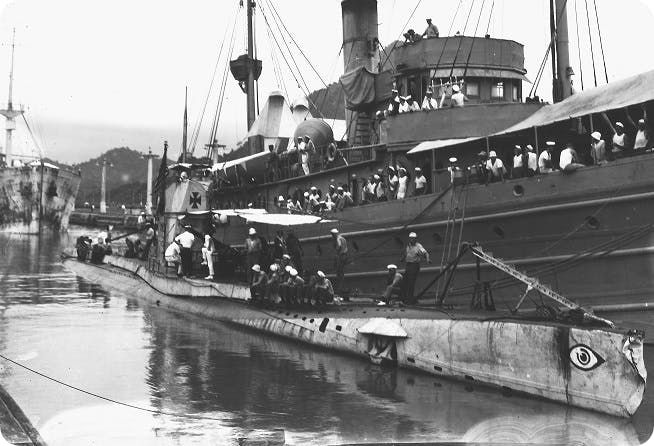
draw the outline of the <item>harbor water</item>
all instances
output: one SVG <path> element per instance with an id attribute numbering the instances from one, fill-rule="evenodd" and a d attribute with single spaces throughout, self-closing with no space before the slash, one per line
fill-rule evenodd
<path id="1" fill-rule="evenodd" d="M 0 296 L 0 372 L 3 384 L 50 445 L 201 445 L 236 444 L 236 439 L 257 432 L 284 429 L 287 443 L 297 445 L 397 441 L 430 442 L 446 441 L 504 443 L 599 445 L 641 444 L 649 438 L 654 424 L 654 391 L 647 389 L 642 406 L 632 419 L 616 418 L 549 402 L 401 370 L 379 368 L 357 358 L 332 353 L 242 329 L 146 305 L 135 297 L 109 292 L 66 271 L 59 261 L 60 248 L 72 245 L 78 232 L 73 229 L 69 235 L 47 237 L 0 235 Z M 654 348 L 647 346 L 644 351 L 649 370 L 654 370 Z M 75 387 L 71 388 L 38 374 L 34 371 Z M 3 358 L 28 366 L 32 372 Z"/>

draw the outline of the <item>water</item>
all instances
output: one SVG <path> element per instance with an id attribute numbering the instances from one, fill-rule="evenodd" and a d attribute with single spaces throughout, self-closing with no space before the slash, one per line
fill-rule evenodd
<path id="1" fill-rule="evenodd" d="M 654 422 L 653 391 L 648 390 L 642 407 L 632 419 L 621 419 L 520 396 L 508 397 L 480 386 L 473 387 L 412 372 L 383 370 L 356 358 L 334 354 L 229 326 L 148 306 L 133 297 L 106 291 L 67 272 L 58 261 L 60 246 L 72 243 L 73 236 L 47 239 L 0 235 L 0 353 L 40 372 L 117 401 L 168 413 L 156 414 L 118 405 L 62 386 L 0 359 L 1 380 L 50 445 L 208 445 L 235 444 L 235 438 L 254 431 L 284 428 L 289 445 L 385 441 L 452 441 L 502 443 L 585 444 L 639 444 L 649 438 Z M 650 370 L 654 370 L 654 349 L 645 348 Z"/>

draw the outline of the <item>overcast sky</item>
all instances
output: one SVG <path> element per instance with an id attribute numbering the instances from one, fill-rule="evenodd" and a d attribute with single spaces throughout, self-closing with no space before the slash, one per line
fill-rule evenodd
<path id="1" fill-rule="evenodd" d="M 193 127 L 200 113 L 212 76 L 220 45 L 238 10 L 238 0 L 110 0 L 0 0 L 0 102 L 6 103 L 12 28 L 16 29 L 16 49 L 14 103 L 24 104 L 29 121 L 51 157 L 68 162 L 83 161 L 113 147 L 125 146 L 144 151 L 150 146 L 159 153 L 164 139 L 170 140 L 174 155 L 180 147 L 185 85 L 189 87 L 189 126 Z M 483 2 L 478 35 L 484 35 L 487 26 L 492 37 L 513 39 L 525 45 L 527 76 L 532 80 L 543 57 L 549 37 L 548 0 L 462 0 L 456 20 L 452 23 L 458 0 L 378 0 L 380 42 L 387 44 L 398 37 L 415 6 L 420 3 L 408 27 L 423 31 L 425 17 L 431 17 L 444 37 L 451 26 L 452 32 L 463 31 L 468 10 L 474 5 L 465 34 L 472 35 Z M 646 49 L 654 23 L 654 2 L 647 0 L 596 0 L 598 8 L 609 79 L 617 79 L 654 68 L 654 56 Z M 340 0 L 260 0 L 260 6 L 270 22 L 273 14 L 268 5 L 272 1 L 289 30 L 327 83 L 338 80 L 344 63 L 337 59 L 342 39 Z M 270 42 L 262 13 L 258 10 L 256 19 L 259 56 L 264 65 L 259 91 L 262 104 L 270 90 L 281 88 L 293 99 L 302 94 L 288 68 L 280 61 L 285 85 L 278 85 L 271 60 Z M 245 96 L 230 76 L 218 133 L 220 141 L 231 145 L 245 134 Z M 578 74 L 575 3 L 579 9 L 584 79 L 587 88 L 593 84 L 584 0 L 568 0 L 572 66 Z M 198 146 L 204 145 L 217 101 L 218 89 L 216 84 L 204 118 L 205 125 Z M 320 88 L 323 84 L 295 51 L 295 55 L 310 89 Z M 593 31 L 599 82 L 604 80 L 597 34 Z M 25 131 L 19 131 L 16 139 L 20 150 L 29 151 L 30 144 Z M 233 57 L 244 52 L 244 30 L 239 28 Z M 544 77 L 539 90 L 541 97 L 550 98 L 550 77 Z M 214 82 L 220 83 L 225 57 L 224 53 Z M 592 24 L 595 29 L 592 0 L 588 0 Z M 243 28 L 245 13 L 241 11 L 239 23 Z"/>

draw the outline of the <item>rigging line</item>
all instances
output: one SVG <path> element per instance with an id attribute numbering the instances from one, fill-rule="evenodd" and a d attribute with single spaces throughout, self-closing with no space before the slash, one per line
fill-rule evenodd
<path id="1" fill-rule="evenodd" d="M 453 74 L 457 58 L 461 48 L 463 40 L 463 34 L 465 34 L 465 31 L 471 14 L 474 7 L 474 4 L 476 0 L 472 0 L 471 6 L 465 21 L 464 25 L 464 29 L 463 33 L 459 39 L 459 44 L 457 50 L 453 59 L 452 64 L 451 70 L 449 76 L 451 78 Z"/>
<path id="2" fill-rule="evenodd" d="M 543 68 L 542 68 L 544 72 L 544 69 L 548 56 L 554 45 L 556 35 L 553 32 L 552 34 L 542 62 Z M 563 13 L 567 11 L 566 7 L 567 5 L 567 0 L 565 0 L 557 18 L 556 23 L 559 23 L 562 18 Z M 530 91 L 529 97 L 533 93 L 531 92 L 535 93 L 537 87 L 542 77 L 542 73 L 541 73 L 537 83 L 536 80 Z"/>
<path id="3" fill-rule="evenodd" d="M 465 68 L 464 70 L 463 77 L 465 77 L 466 76 L 470 61 L 472 52 L 476 39 L 478 27 L 481 20 L 481 17 L 484 9 L 485 3 L 486 0 L 482 0 L 482 3 L 477 22 L 475 28 L 470 48 L 466 62 Z"/>
<path id="4" fill-rule="evenodd" d="M 343 44 L 341 44 L 338 53 L 330 71 L 329 78 L 330 79 L 331 79 L 333 75 L 341 55 L 343 48 Z M 327 87 L 323 96 L 322 95 L 322 100 L 320 102 L 320 109 L 322 109 L 329 94 L 329 87 Z M 332 124 L 332 128 L 334 124 L 336 119 L 336 113 L 335 115 Z M 340 82 L 338 82 L 337 88 L 340 87 Z"/>
<path id="5" fill-rule="evenodd" d="M 284 34 L 281 26 L 273 12 L 272 16 L 273 23 L 276 25 L 280 38 L 284 44 L 289 56 L 292 61 L 295 68 L 305 88 L 307 96 L 309 94 L 310 90 L 306 81 L 305 80 L 301 70 L 286 39 L 284 38 Z M 260 8 L 265 17 L 263 9 L 263 4 L 260 4 Z M 300 89 L 303 90 L 299 84 Z"/>
<path id="6" fill-rule="evenodd" d="M 606 64 L 604 51 L 603 46 L 602 34 L 601 32 L 599 20 L 597 7 L 596 0 L 593 0 L 595 12 L 596 22 L 598 31 L 600 46 L 602 57 L 604 71 L 605 75 L 606 83 L 608 83 L 609 82 Z"/>
<path id="7" fill-rule="evenodd" d="M 67 383 L 58 379 L 45 374 L 0 354 L 0 357 L 6 361 L 46 379 L 54 382 L 68 388 L 105 401 L 134 409 L 159 415 L 173 416 L 183 418 L 218 421 L 225 421 L 220 418 L 172 412 L 152 409 L 123 402 L 95 393 Z"/>
<path id="8" fill-rule="evenodd" d="M 581 89 L 584 90 L 583 69 L 582 64 L 581 53 L 580 42 L 581 40 L 579 31 L 578 14 L 577 5 L 578 7 L 578 0 L 575 0 L 575 18 L 576 28 L 578 57 L 578 61 L 580 73 L 580 79 Z"/>
<path id="9" fill-rule="evenodd" d="M 222 108 L 226 91 L 226 84 L 228 76 L 229 70 L 229 64 L 226 64 L 223 73 L 223 77 L 221 86 L 220 90 L 219 99 L 216 107 L 216 111 L 214 117 L 214 121 L 212 127 L 209 144 L 213 144 L 213 142 L 216 138 L 219 124 L 220 120 L 220 115 Z M 236 40 L 234 33 L 233 38 L 228 51 L 228 60 L 231 59 Z"/>
<path id="10" fill-rule="evenodd" d="M 451 236 L 450 231 L 450 224 L 452 224 L 452 231 L 453 231 L 456 215 L 455 217 L 454 198 L 456 192 L 453 188 L 450 200 L 450 205 L 448 211 L 448 217 L 446 223 L 446 227 L 444 236 L 443 240 L 443 244 L 440 267 L 439 268 L 439 273 L 442 271 L 445 265 L 446 251 L 446 244 L 448 244 Z M 441 280 L 438 280 L 436 286 L 436 295 L 440 295 Z"/>
<path id="11" fill-rule="evenodd" d="M 464 0 L 459 0 L 459 2 L 456 9 L 451 22 L 450 23 L 450 27 L 441 51 L 434 68 L 434 76 L 432 76 L 430 80 L 430 84 L 432 84 L 434 79 L 436 78 L 437 70 L 438 69 L 446 48 L 450 38 L 452 29 L 457 16 L 461 5 Z"/>
<path id="12" fill-rule="evenodd" d="M 24 113 L 20 115 L 22 116 L 27 128 L 29 133 L 31 136 L 33 140 L 35 145 L 36 145 L 38 150 L 39 150 L 40 156 L 42 158 L 44 157 L 44 153 L 42 148 L 41 147 L 32 131 L 26 118 L 24 114 Z"/>
<path id="13" fill-rule="evenodd" d="M 295 73 L 292 68 L 279 44 L 266 15 L 262 4 L 260 4 L 260 10 L 264 18 L 266 25 L 271 29 L 274 40 L 278 48 L 283 59 L 296 82 L 298 87 L 306 96 L 307 100 L 310 104 L 314 106 L 320 117 L 324 119 L 324 116 L 321 111 L 317 108 L 315 104 L 310 97 L 310 91 L 303 78 L 300 70 L 295 61 L 292 53 L 289 48 L 289 55 L 294 64 L 297 71 L 305 86 L 305 88 L 303 89 Z M 284 39 L 285 46 L 288 48 L 288 45 Z M 280 37 L 284 37 L 280 33 Z"/>
<path id="14" fill-rule="evenodd" d="M 591 30 L 590 20 L 588 10 L 588 1 L 584 0 L 585 4 L 587 22 L 588 26 L 589 34 L 590 50 L 593 69 L 594 85 L 596 87 L 598 86 L 595 65 L 595 63 L 593 45 Z"/>
<path id="15" fill-rule="evenodd" d="M 312 69 L 316 75 L 326 88 L 327 85 L 319 73 L 304 52 L 296 41 L 294 37 L 286 27 L 275 7 L 273 1 L 269 0 L 266 2 L 272 9 L 274 15 L 277 15 L 283 27 L 287 34 L 291 39 L 291 40 L 296 47 Z"/>
<path id="16" fill-rule="evenodd" d="M 489 17 L 487 26 L 486 30 L 485 35 L 488 35 L 493 14 L 495 2 L 495 0 L 493 0 L 489 14 Z"/>
<path id="17" fill-rule="evenodd" d="M 397 46 L 399 40 L 402 36 L 404 31 L 417 10 L 422 1 L 423 0 L 418 0 L 418 1 L 406 22 L 400 31 L 398 36 L 389 52 L 387 57 L 382 64 L 380 64 L 381 67 L 385 66 L 386 63 Z"/>
<path id="18" fill-rule="evenodd" d="M 226 27 L 225 31 L 219 50 L 208 91 L 199 117 L 195 127 L 191 136 L 191 153 L 194 153 L 199 135 L 203 119 L 212 90 L 218 68 L 222 54 L 223 48 L 229 31 L 229 27 Z M 232 26 L 232 34 L 235 28 L 237 19 L 241 8 L 237 6 L 236 12 Z"/>

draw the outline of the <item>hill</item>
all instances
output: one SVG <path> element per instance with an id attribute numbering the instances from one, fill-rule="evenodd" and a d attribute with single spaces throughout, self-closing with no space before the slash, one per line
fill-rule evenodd
<path id="1" fill-rule="evenodd" d="M 112 206 L 119 206 L 123 204 L 127 206 L 138 206 L 141 202 L 145 203 L 147 171 L 147 160 L 143 158 L 143 153 L 124 147 L 110 149 L 99 157 L 74 165 L 75 168 L 80 169 L 82 178 L 76 202 L 77 206 L 82 206 L 86 201 L 99 207 L 101 184 L 101 161 L 105 159 L 112 165 L 107 167 L 107 205 Z M 156 156 L 153 160 L 153 174 L 155 178 L 162 158 Z"/>

